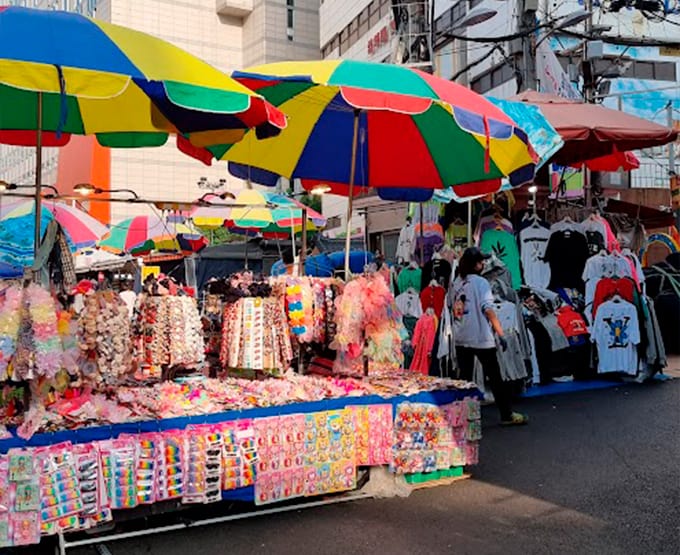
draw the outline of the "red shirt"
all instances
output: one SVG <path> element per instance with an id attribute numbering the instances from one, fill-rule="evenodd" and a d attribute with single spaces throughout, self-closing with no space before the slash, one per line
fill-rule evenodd
<path id="1" fill-rule="evenodd" d="M 433 308 L 436 316 L 440 319 L 443 308 L 446 292 L 444 288 L 438 285 L 429 285 L 422 290 L 420 294 L 421 303 L 423 311 L 425 311 L 429 308 Z"/>
<path id="2" fill-rule="evenodd" d="M 623 299 L 633 303 L 634 295 L 634 289 L 635 285 L 633 280 L 629 278 L 603 278 L 598 281 L 595 292 L 592 313 L 594 319 L 598 307 L 603 303 L 617 294 Z"/>
<path id="3" fill-rule="evenodd" d="M 559 308 L 556 313 L 558 324 L 563 331 L 566 337 L 573 337 L 583 335 L 588 333 L 587 326 L 585 321 L 582 315 L 575 311 L 573 307 L 565 305 Z"/>

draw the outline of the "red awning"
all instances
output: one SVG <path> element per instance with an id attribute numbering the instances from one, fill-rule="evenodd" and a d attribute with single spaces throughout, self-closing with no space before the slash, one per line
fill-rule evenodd
<path id="1" fill-rule="evenodd" d="M 627 113 L 610 109 L 600 105 L 569 100 L 558 96 L 531 91 L 527 91 L 511 98 L 511 100 L 524 102 L 537 106 L 549 122 L 563 138 L 565 145 L 550 161 L 563 165 L 568 165 L 608 155 L 616 151 L 623 152 L 663 145 L 676 140 L 678 136 L 677 131 Z"/>

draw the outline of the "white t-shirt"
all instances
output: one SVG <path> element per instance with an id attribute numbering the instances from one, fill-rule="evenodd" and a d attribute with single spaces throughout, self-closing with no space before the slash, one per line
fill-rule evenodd
<path id="1" fill-rule="evenodd" d="M 453 294 L 453 306 L 454 338 L 456 346 L 484 349 L 495 347 L 494 335 L 490 323 L 483 312 L 489 308 L 493 309 L 493 296 L 489 282 L 483 277 L 476 275 L 470 275 L 465 278 L 456 278 L 452 286 Z"/>
<path id="2" fill-rule="evenodd" d="M 536 225 L 527 227 L 520 231 L 519 236 L 521 259 L 525 283 L 532 287 L 547 288 L 550 282 L 550 267 L 548 263 L 543 260 L 551 231 L 541 226 Z"/>
<path id="3" fill-rule="evenodd" d="M 638 365 L 637 346 L 640 340 L 638 317 L 635 306 L 627 301 L 622 299 L 607 301 L 598 307 L 592 331 L 591 340 L 595 342 L 597 346 L 599 362 L 598 373 L 613 372 L 622 372 L 633 375 L 637 373 Z"/>
<path id="4" fill-rule="evenodd" d="M 395 259 L 401 259 L 406 262 L 409 262 L 414 252 L 415 242 L 415 226 L 412 224 L 408 224 L 400 230 L 397 247 L 395 255 Z"/>
<path id="5" fill-rule="evenodd" d="M 134 314 L 134 310 L 137 298 L 136 292 L 129 290 L 125 290 L 120 293 L 120 296 L 127 306 L 129 313 L 130 318 L 132 318 Z"/>
<path id="6" fill-rule="evenodd" d="M 582 277 L 585 283 L 585 291 L 586 313 L 588 320 L 592 322 L 592 305 L 598 281 L 602 278 L 623 277 L 631 277 L 632 272 L 630 266 L 624 257 L 620 256 L 606 254 L 606 252 L 603 251 L 587 259 Z"/>
<path id="7" fill-rule="evenodd" d="M 420 296 L 409 288 L 409 290 L 398 295 L 395 299 L 396 305 L 403 316 L 409 316 L 417 318 L 420 318 L 423 314 Z"/>

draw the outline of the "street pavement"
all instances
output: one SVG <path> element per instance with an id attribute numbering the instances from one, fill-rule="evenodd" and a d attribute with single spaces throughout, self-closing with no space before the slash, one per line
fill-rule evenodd
<path id="1" fill-rule="evenodd" d="M 530 414 L 531 424 L 522 428 L 500 428 L 494 407 L 484 408 L 484 432 L 479 465 L 472 469 L 473 478 L 450 485 L 416 491 L 409 498 L 369 499 L 267 516 L 106 544 L 112 555 L 132 555 L 311 554 L 522 554 L 626 554 L 680 554 L 680 378 L 661 383 L 621 386 L 617 388 L 526 400 L 517 408 Z M 68 552 L 74 555 L 92 555 L 94 548 L 79 548 Z"/>

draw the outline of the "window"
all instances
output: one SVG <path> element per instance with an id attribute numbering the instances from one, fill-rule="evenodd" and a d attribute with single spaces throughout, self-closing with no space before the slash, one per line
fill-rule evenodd
<path id="1" fill-rule="evenodd" d="M 348 27 L 349 29 L 349 35 L 348 48 L 354 45 L 357 41 L 359 37 L 358 30 L 358 18 L 354 18 L 350 23 Z"/>
<path id="2" fill-rule="evenodd" d="M 341 55 L 346 52 L 348 48 L 349 31 L 347 27 L 342 29 L 339 36 L 339 54 Z"/>
<path id="3" fill-rule="evenodd" d="M 505 63 L 499 65 L 472 80 L 471 85 L 472 90 L 480 94 L 484 94 L 493 89 L 513 79 L 514 75 L 514 71 L 512 67 Z"/>
<path id="4" fill-rule="evenodd" d="M 369 6 L 369 17 L 368 24 L 369 28 L 373 27 L 379 21 L 380 17 L 380 0 L 373 0 Z"/>
<path id="5" fill-rule="evenodd" d="M 362 11 L 358 17 L 358 34 L 359 38 L 363 37 L 368 31 L 369 27 L 369 20 L 370 4 Z"/>
<path id="6" fill-rule="evenodd" d="M 642 62 L 636 61 L 633 68 L 634 72 L 634 77 L 638 79 L 654 79 L 654 64 L 651 62 Z"/>
<path id="7" fill-rule="evenodd" d="M 675 62 L 654 62 L 655 68 L 655 79 L 659 80 L 666 81 L 676 82 L 676 66 Z"/>
<path id="8" fill-rule="evenodd" d="M 294 0 L 286 0 L 287 10 L 287 37 L 289 41 L 293 41 L 294 37 Z"/>

